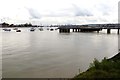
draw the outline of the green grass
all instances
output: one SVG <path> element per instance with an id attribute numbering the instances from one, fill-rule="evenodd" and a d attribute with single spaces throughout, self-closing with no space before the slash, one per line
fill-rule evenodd
<path id="1" fill-rule="evenodd" d="M 111 60 L 113 59 L 107 60 L 109 59 L 104 58 L 101 62 L 96 59 L 94 59 L 93 63 L 90 64 L 89 69 L 85 72 L 81 73 L 73 78 L 75 79 L 73 80 L 84 80 L 82 79 L 86 80 L 91 79 L 89 80 L 101 79 L 106 78 L 104 79 L 108 78 L 107 79 L 113 78 L 118 79 L 119 78 L 120 80 L 120 59 Z"/>

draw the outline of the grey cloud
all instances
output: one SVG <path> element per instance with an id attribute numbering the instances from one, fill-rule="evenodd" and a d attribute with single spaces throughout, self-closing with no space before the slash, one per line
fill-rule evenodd
<path id="1" fill-rule="evenodd" d="M 63 9 L 55 11 L 53 10 L 54 11 L 50 11 L 46 14 L 41 14 L 36 10 L 32 8 L 26 8 L 28 11 L 31 17 L 35 19 L 40 19 L 42 17 L 57 17 L 70 16 L 93 16 L 93 15 L 89 10 L 80 8 L 79 6 L 72 4 L 72 7 L 66 8 L 68 9 Z"/>
<path id="2" fill-rule="evenodd" d="M 100 11 L 101 13 L 102 11 L 102 15 L 110 15 L 110 13 L 112 10 L 112 8 L 110 7 L 113 7 L 106 4 L 102 3 L 98 5 L 96 5 L 96 9 Z"/>
<path id="3" fill-rule="evenodd" d="M 97 20 L 93 20 L 95 19 L 91 20 L 86 20 L 86 22 L 91 22 L 94 23 L 99 21 Z"/>
<path id="4" fill-rule="evenodd" d="M 40 19 L 41 17 L 40 13 L 36 10 L 31 8 L 26 8 L 28 11 L 30 15 L 33 19 Z"/>
<path id="5" fill-rule="evenodd" d="M 83 9 L 79 7 L 78 6 L 73 4 L 72 7 L 73 5 L 73 9 L 75 16 L 93 16 L 93 15 L 89 10 L 85 9 Z"/>

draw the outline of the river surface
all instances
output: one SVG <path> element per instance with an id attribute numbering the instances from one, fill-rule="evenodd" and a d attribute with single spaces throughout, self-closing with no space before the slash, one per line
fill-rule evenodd
<path id="1" fill-rule="evenodd" d="M 96 58 L 99 60 L 101 60 L 105 57 L 109 58 L 118 53 L 118 36 L 116 31 L 112 29 L 112 34 L 107 35 L 106 30 L 104 30 L 99 33 L 82 33 L 78 32 L 64 33 L 60 33 L 56 30 L 52 31 L 48 31 L 45 27 L 44 31 L 39 31 L 38 28 L 35 32 L 31 32 L 30 33 L 29 28 L 19 28 L 23 31 L 21 32 L 15 32 L 12 28 L 12 32 L 6 32 L 1 29 L 0 30 L 1 33 L 0 38 L 0 46 L 1 44 L 0 49 L 2 49 L 0 56 L 2 56 L 2 58 L 0 58 L 0 62 L 2 59 L 2 77 L 7 78 L 71 78 L 78 74 L 80 69 L 81 72 L 84 71 L 89 68 L 89 64 Z"/>

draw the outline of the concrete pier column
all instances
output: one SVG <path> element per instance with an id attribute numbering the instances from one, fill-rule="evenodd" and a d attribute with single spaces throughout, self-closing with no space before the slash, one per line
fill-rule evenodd
<path id="1" fill-rule="evenodd" d="M 76 29 L 76 32 L 78 32 L 78 29 Z"/>
<path id="2" fill-rule="evenodd" d="M 66 31 L 68 30 L 64 29 L 63 28 L 64 32 L 68 32 Z"/>
<path id="3" fill-rule="evenodd" d="M 66 30 L 62 29 L 62 33 L 63 32 Z"/>
<path id="4" fill-rule="evenodd" d="M 107 34 L 110 34 L 111 33 L 111 29 L 107 29 Z"/>
<path id="5" fill-rule="evenodd" d="M 70 29 L 59 29 L 59 33 L 70 33 Z"/>
<path id="6" fill-rule="evenodd" d="M 77 31 L 78 33 L 78 28 Z"/>
<path id="7" fill-rule="evenodd" d="M 75 29 L 73 29 L 73 32 L 75 32 Z"/>
<path id="8" fill-rule="evenodd" d="M 68 31 L 68 29 L 65 29 L 65 33 L 69 32 Z"/>
<path id="9" fill-rule="evenodd" d="M 119 30 L 118 28 L 117 34 L 119 34 Z"/>
<path id="10" fill-rule="evenodd" d="M 75 29 L 75 32 L 77 32 L 77 29 Z"/>
<path id="11" fill-rule="evenodd" d="M 75 29 L 72 30 L 75 32 Z"/>
<path id="12" fill-rule="evenodd" d="M 75 32 L 77 32 L 77 29 L 75 29 Z"/>
<path id="13" fill-rule="evenodd" d="M 99 30 L 96 32 L 99 33 Z"/>
<path id="14" fill-rule="evenodd" d="M 68 29 L 68 33 L 70 33 L 70 29 Z"/>
<path id="15" fill-rule="evenodd" d="M 83 30 L 82 28 L 80 32 L 83 32 Z"/>
<path id="16" fill-rule="evenodd" d="M 80 32 L 80 29 L 78 29 L 78 32 Z"/>
<path id="17" fill-rule="evenodd" d="M 62 29 L 61 28 L 62 32 L 66 31 L 63 29 Z"/>
<path id="18" fill-rule="evenodd" d="M 68 29 L 64 29 L 66 30 L 66 33 L 68 33 Z"/>
<path id="19" fill-rule="evenodd" d="M 59 33 L 63 32 L 61 31 L 63 30 L 59 29 Z"/>

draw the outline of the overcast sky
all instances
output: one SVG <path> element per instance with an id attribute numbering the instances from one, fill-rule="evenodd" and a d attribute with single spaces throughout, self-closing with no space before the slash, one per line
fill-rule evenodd
<path id="1" fill-rule="evenodd" d="M 118 1 L 120 0 L 0 0 L 0 22 L 5 22 L 17 24 L 25 23 L 40 24 L 86 24 L 107 23 L 117 23 L 118 21 Z"/>

